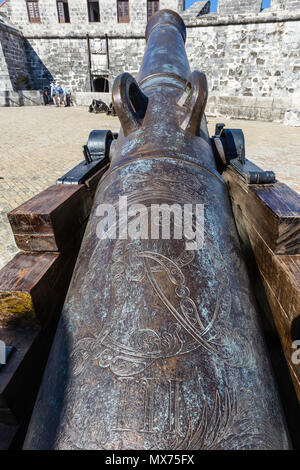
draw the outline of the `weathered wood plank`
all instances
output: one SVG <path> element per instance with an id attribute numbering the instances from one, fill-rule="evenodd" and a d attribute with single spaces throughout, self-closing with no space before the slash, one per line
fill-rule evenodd
<path id="1" fill-rule="evenodd" d="M 13 425 L 9 425 L 1 424 L 0 422 L 0 451 L 9 449 L 19 429 L 19 426 Z"/>
<path id="2" fill-rule="evenodd" d="M 69 284 L 98 184 L 105 168 L 87 181 L 85 185 L 73 186 L 56 185 L 50 188 L 25 203 L 10 214 L 10 219 L 18 246 L 25 251 L 18 253 L 0 272 L 0 340 L 13 347 L 13 351 L 6 364 L 0 368 L 0 449 L 6 449 L 17 439 L 24 437 L 27 422 L 32 410 L 55 330 L 56 323 L 60 313 Z"/>
<path id="3" fill-rule="evenodd" d="M 6 363 L 0 371 L 0 423 L 8 425 L 15 425 L 20 423 L 26 411 L 26 405 L 27 401 L 30 397 L 30 391 L 34 381 L 36 372 L 34 366 L 39 357 L 32 357 L 31 352 L 40 333 L 40 328 L 26 329 L 0 328 L 0 340 L 14 347 L 14 351 Z"/>
<path id="4" fill-rule="evenodd" d="M 60 251 L 68 241 L 72 235 L 85 220 L 89 214 L 90 207 L 87 200 L 86 187 L 83 185 L 55 185 L 48 188 L 9 213 L 8 218 L 12 228 L 17 246 L 22 250 L 29 251 Z"/>
<path id="5" fill-rule="evenodd" d="M 222 175 L 229 186 L 230 195 L 234 203 L 240 207 L 242 211 L 246 215 L 263 239 L 274 253 L 287 255 L 300 254 L 300 197 L 298 194 L 283 183 L 277 183 L 273 185 L 249 185 L 235 172 L 229 167 Z"/>
<path id="6" fill-rule="evenodd" d="M 27 327 L 34 324 L 38 324 L 40 314 L 44 316 L 44 311 L 40 312 L 36 305 L 40 305 L 43 297 L 46 305 L 49 298 L 48 276 L 50 271 L 54 268 L 59 256 L 57 253 L 25 253 L 19 252 L 0 272 L 0 327 L 16 326 L 23 327 Z"/>
<path id="7" fill-rule="evenodd" d="M 40 325 L 45 326 L 51 320 L 53 315 L 57 315 L 61 310 L 71 277 L 83 235 L 84 227 L 82 227 L 82 232 L 78 231 L 78 236 L 73 238 L 63 253 L 59 254 L 54 252 L 43 253 L 19 252 L 0 272 L 0 327 L 26 327 L 34 325 Z"/>
<path id="8" fill-rule="evenodd" d="M 54 321 L 48 325 L 46 329 L 36 328 L 27 328 L 23 329 L 9 328 L 0 328 L 0 339 L 7 344 L 13 345 L 14 351 L 7 362 L 0 371 L 0 446 L 8 443 L 6 439 L 2 440 L 1 431 L 1 425 L 11 426 L 7 429 L 12 432 L 12 427 L 19 425 L 17 432 L 19 436 L 17 440 L 22 441 L 22 437 L 26 431 L 27 424 L 31 415 L 49 353 L 55 332 L 57 322 Z"/>
<path id="9" fill-rule="evenodd" d="M 246 245 L 249 239 L 258 268 L 271 287 L 274 292 L 276 292 L 276 296 L 291 321 L 300 314 L 300 278 L 299 274 L 300 266 L 300 255 L 286 256 L 275 255 L 255 229 L 250 220 L 244 214 L 243 218 L 244 230 L 246 230 L 246 239 L 244 234 L 239 228 L 240 235 Z M 236 205 L 233 209 L 236 215 L 237 210 Z"/>
<path id="10" fill-rule="evenodd" d="M 272 314 L 275 326 L 279 336 L 297 396 L 300 402 L 300 365 L 292 364 L 292 355 L 294 351 L 292 347 L 293 340 L 292 327 L 294 321 L 299 319 L 300 311 L 300 255 L 281 255 L 275 254 L 264 239 L 256 224 L 253 221 L 251 210 L 249 212 L 246 205 L 239 204 L 241 198 L 236 197 L 238 193 L 236 190 L 235 181 L 233 181 L 230 187 L 234 194 L 230 193 L 232 200 L 232 207 L 238 231 L 244 248 L 248 256 L 249 266 L 251 265 L 251 257 L 253 256 L 260 274 L 262 287 Z M 258 300 L 262 301 L 259 284 L 257 279 L 253 281 L 258 291 L 256 292 Z"/>
<path id="11" fill-rule="evenodd" d="M 293 278 L 295 283 L 300 284 L 300 257 L 299 255 L 293 256 L 286 256 L 282 255 L 277 257 L 278 261 L 283 265 L 284 269 L 289 271 L 290 274 Z"/>
<path id="12" fill-rule="evenodd" d="M 105 167 L 87 181 L 86 184 L 76 185 L 54 185 L 43 191 L 9 213 L 8 218 L 12 228 L 17 246 L 24 251 L 62 251 L 73 236 L 88 219 L 91 209 L 96 189 L 100 179 L 108 167 Z"/>
<path id="13" fill-rule="evenodd" d="M 280 339 L 282 346 L 283 351 L 289 368 L 290 373 L 299 402 L 300 402 L 300 364 L 294 364 L 292 360 L 292 355 L 294 351 L 292 347 L 293 339 L 291 333 L 291 323 L 290 319 L 282 307 L 278 300 L 275 292 L 271 288 L 269 284 L 266 279 L 262 275 L 265 290 L 273 316 L 276 327 L 279 334 Z"/>

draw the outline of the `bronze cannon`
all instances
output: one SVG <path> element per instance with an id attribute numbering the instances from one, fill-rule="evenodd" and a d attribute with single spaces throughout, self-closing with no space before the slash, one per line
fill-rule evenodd
<path id="1" fill-rule="evenodd" d="M 226 185 L 218 171 L 207 129 L 204 111 L 207 98 L 206 76 L 199 72 L 191 73 L 185 50 L 186 29 L 182 19 L 173 11 L 163 10 L 151 17 L 146 30 L 147 46 L 137 81 L 127 72 L 116 78 L 113 89 L 113 103 L 121 123 L 121 131 L 112 145 L 110 168 L 100 182 L 44 376 L 24 445 L 26 449 L 164 449 L 172 450 L 221 449 L 288 449 L 290 444 L 259 320 L 259 315 L 242 256 Z M 175 232 L 180 229 L 180 213 L 185 208 L 192 228 L 180 237 Z M 170 236 L 156 236 L 159 230 L 164 231 L 165 208 L 171 208 Z M 105 210 L 117 215 L 99 235 Z M 157 216 L 152 217 L 153 205 Z"/>

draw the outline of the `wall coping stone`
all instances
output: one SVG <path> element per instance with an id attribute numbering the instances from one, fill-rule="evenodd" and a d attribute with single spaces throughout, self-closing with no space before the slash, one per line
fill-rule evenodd
<path id="1" fill-rule="evenodd" d="M 9 25 L 5 23 L 0 20 L 0 30 L 7 33 L 17 36 L 23 39 L 24 39 L 24 37 L 22 33 L 18 30 L 12 26 Z"/>

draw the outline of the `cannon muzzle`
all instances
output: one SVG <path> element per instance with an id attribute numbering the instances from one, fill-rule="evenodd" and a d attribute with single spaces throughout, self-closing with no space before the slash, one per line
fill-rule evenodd
<path id="1" fill-rule="evenodd" d="M 190 71 L 184 45 L 186 32 L 182 19 L 173 11 L 161 10 L 150 19 L 146 32 L 147 46 L 138 79 L 126 73 L 117 77 L 113 89 L 113 103 L 121 123 L 121 132 L 112 145 L 110 168 L 99 184 L 92 213 L 86 231 L 30 425 L 25 443 L 25 449 L 166 449 L 170 450 L 221 449 L 289 449 L 289 441 L 272 371 L 259 322 L 258 312 L 241 252 L 226 185 L 217 170 L 207 130 L 204 112 L 207 96 L 207 85 L 204 73 Z"/>

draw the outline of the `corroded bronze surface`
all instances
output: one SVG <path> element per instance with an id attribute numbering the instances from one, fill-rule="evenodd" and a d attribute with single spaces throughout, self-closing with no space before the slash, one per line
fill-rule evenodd
<path id="1" fill-rule="evenodd" d="M 207 93 L 205 76 L 198 72 L 190 73 L 184 46 L 185 30 L 181 17 L 167 9 L 152 16 L 147 27 L 147 47 L 137 84 L 128 73 L 116 78 L 113 93 L 114 105 L 123 126 L 114 148 L 111 167 L 99 186 L 93 211 L 87 229 L 25 443 L 27 449 L 283 449 L 290 447 L 280 404 L 258 320 L 258 314 L 241 253 L 226 186 L 217 172 L 203 116 Z M 140 203 L 150 209 L 150 204 L 204 204 L 204 244 L 202 249 L 187 251 L 184 240 L 122 239 L 100 241 L 96 235 L 98 221 L 97 206 L 101 203 L 119 204 L 119 196 L 128 196 L 128 205 Z"/>

